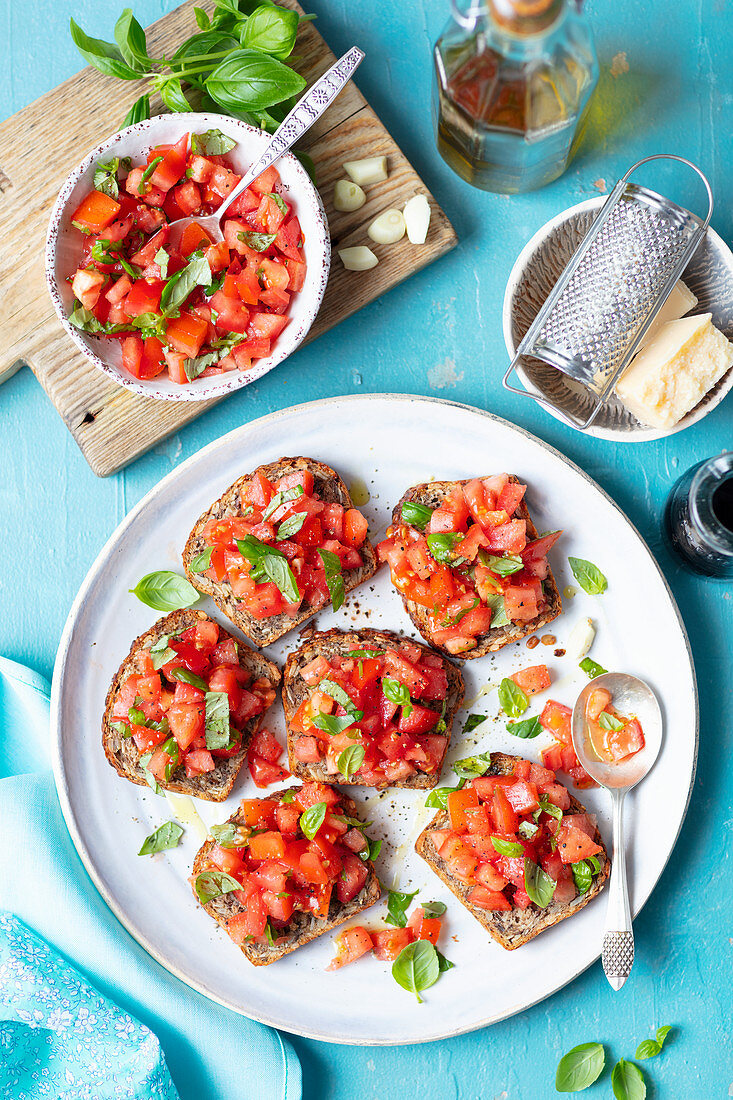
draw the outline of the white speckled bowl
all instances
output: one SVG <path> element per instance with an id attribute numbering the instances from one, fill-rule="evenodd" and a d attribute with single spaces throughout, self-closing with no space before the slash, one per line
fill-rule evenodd
<path id="1" fill-rule="evenodd" d="M 567 264 L 581 243 L 605 197 L 598 196 L 563 211 L 540 228 L 520 253 L 509 276 L 503 304 L 503 334 L 510 359 Z M 700 301 L 691 313 L 712 312 L 712 322 L 733 341 L 733 254 L 718 234 L 710 227 L 683 274 L 683 279 Z M 674 434 L 698 422 L 718 405 L 733 387 L 732 367 L 698 405 L 669 430 L 658 430 L 642 424 L 614 396 L 607 402 L 586 434 L 605 439 L 633 443 L 657 439 Z M 525 389 L 548 399 L 568 413 L 585 419 L 594 404 L 588 390 L 552 366 L 527 356 L 519 361 L 516 372 Z"/>
<path id="2" fill-rule="evenodd" d="M 254 362 L 250 370 L 200 378 L 185 386 L 172 382 L 166 374 L 149 380 L 136 379 L 123 369 L 120 342 L 82 332 L 67 322 L 73 305 L 73 294 L 66 278 L 75 271 L 82 251 L 81 234 L 70 225 L 73 212 L 92 186 L 94 165 L 111 157 L 132 157 L 134 162 L 143 159 L 152 145 L 173 143 L 186 132 L 202 132 L 216 127 L 239 143 L 228 155 L 238 172 L 243 173 L 262 152 L 270 136 L 238 120 L 212 113 L 163 114 L 126 128 L 90 152 L 67 177 L 51 214 L 45 253 L 45 272 L 50 295 L 63 327 L 87 359 L 116 382 L 146 396 L 173 401 L 200 401 L 220 397 L 255 381 L 284 360 L 301 344 L 318 312 L 325 290 L 330 268 L 330 236 L 325 211 L 319 195 L 302 165 L 292 154 L 285 154 L 276 164 L 282 180 L 281 192 L 293 205 L 304 233 L 307 270 L 303 289 L 293 298 L 289 323 L 277 339 L 272 355 Z"/>

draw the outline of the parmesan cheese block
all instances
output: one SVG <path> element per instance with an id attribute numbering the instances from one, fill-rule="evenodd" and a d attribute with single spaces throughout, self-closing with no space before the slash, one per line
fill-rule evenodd
<path id="1" fill-rule="evenodd" d="M 654 338 L 634 359 L 616 385 L 616 394 L 623 403 L 642 423 L 661 429 L 669 429 L 698 404 L 702 398 L 723 376 L 733 364 L 733 344 L 711 324 L 711 313 L 669 321 L 662 326 Z"/>
<path id="2" fill-rule="evenodd" d="M 690 289 L 680 279 L 662 306 L 657 313 L 651 325 L 638 345 L 637 354 L 652 341 L 662 326 L 670 321 L 680 319 L 698 304 L 698 299 Z"/>

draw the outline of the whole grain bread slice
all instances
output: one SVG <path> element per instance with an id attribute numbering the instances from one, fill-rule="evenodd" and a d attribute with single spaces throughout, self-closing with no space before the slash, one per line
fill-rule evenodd
<path id="1" fill-rule="evenodd" d="M 345 654 L 354 648 L 375 649 L 396 648 L 404 638 L 394 632 L 366 628 L 345 632 L 335 629 L 314 634 L 303 645 L 288 656 L 284 672 L 282 694 L 287 730 L 287 742 L 290 772 L 300 778 L 342 785 L 365 785 L 356 777 L 347 778 L 339 772 L 331 775 L 321 763 L 297 761 L 293 752 L 293 735 L 291 731 L 291 721 L 301 702 L 310 694 L 311 690 L 300 675 L 300 669 L 321 655 L 327 658 Z M 448 687 L 444 720 L 446 725 L 446 752 L 450 741 L 452 722 L 463 702 L 465 690 L 463 678 L 459 669 L 445 658 L 443 663 L 447 675 Z M 437 785 L 443 760 L 432 774 L 417 772 L 403 780 L 392 783 L 385 782 L 381 787 L 400 787 L 422 789 L 431 789 Z M 423 652 L 432 652 L 428 647 L 409 639 L 410 643 L 418 646 Z M 435 707 L 435 703 L 422 700 L 422 705 Z"/>
<path id="2" fill-rule="evenodd" d="M 187 540 L 183 555 L 184 570 L 191 583 L 200 591 L 210 595 L 223 613 L 258 646 L 266 646 L 311 618 L 330 601 L 325 599 L 303 607 L 295 617 L 284 614 L 258 620 L 248 613 L 234 595 L 228 579 L 218 582 L 192 570 L 192 562 L 207 547 L 201 531 L 210 519 L 223 519 L 243 515 L 242 489 L 258 471 L 271 481 L 300 470 L 312 472 L 314 479 L 314 491 L 325 503 L 339 503 L 345 508 L 354 507 L 346 485 L 336 471 L 322 462 L 306 457 L 285 458 L 263 465 L 234 482 L 218 500 L 200 516 Z M 376 554 L 368 538 L 359 549 L 364 564 L 359 568 L 344 571 L 344 587 L 347 594 L 375 574 L 378 567 Z"/>
<path id="3" fill-rule="evenodd" d="M 272 945 L 254 942 L 241 945 L 242 952 L 254 966 L 268 965 L 335 928 L 377 902 L 381 895 L 381 887 L 372 861 L 365 861 L 368 871 L 368 877 L 360 892 L 345 906 L 332 894 L 328 916 L 323 918 L 295 910 L 286 930 Z M 224 928 L 231 917 L 245 910 L 233 893 L 226 893 L 204 904 L 203 908 Z M 196 899 L 195 881 L 198 874 L 209 869 L 218 869 L 210 860 L 210 854 L 215 843 L 210 837 L 199 850 L 194 860 L 191 883 Z M 341 803 L 346 814 L 354 819 L 358 817 L 356 802 L 344 795 L 340 795 Z M 237 825 L 242 824 L 241 809 L 239 808 L 227 821 Z M 281 800 L 284 790 L 266 794 L 267 800 Z"/>
<path id="4" fill-rule="evenodd" d="M 130 651 L 115 675 L 107 694 L 102 724 L 102 744 L 108 760 L 121 777 L 140 785 L 148 785 L 147 773 L 140 762 L 141 754 L 132 739 L 124 737 L 113 728 L 113 710 L 118 690 L 129 675 L 137 673 L 137 659 L 142 650 L 148 649 L 164 635 L 178 635 L 208 617 L 201 611 L 187 609 L 176 611 L 161 619 L 133 642 Z M 188 778 L 182 764 L 173 771 L 169 782 L 159 783 L 162 788 L 211 801 L 222 801 L 227 798 L 244 763 L 250 741 L 263 722 L 266 711 L 244 723 L 241 751 L 229 758 L 217 758 L 214 771 Z M 237 642 L 240 666 L 247 670 L 252 679 L 267 679 L 276 691 L 282 676 L 274 663 L 237 639 L 233 639 Z M 220 640 L 234 637 L 219 625 Z"/>
<path id="5" fill-rule="evenodd" d="M 429 834 L 432 829 L 446 828 L 448 824 L 448 812 L 441 809 L 417 839 L 415 850 L 427 863 L 493 938 L 507 950 L 514 950 L 547 929 L 577 912 L 601 892 L 610 874 L 610 859 L 600 833 L 597 829 L 593 840 L 604 849 L 596 857 L 600 864 L 600 873 L 594 876 L 591 887 L 585 894 L 577 896 L 569 903 L 551 902 L 547 908 L 541 909 L 533 903 L 527 909 L 513 908 L 509 910 L 489 911 L 470 904 L 466 899 L 471 887 L 454 877 L 437 852 Z M 497 752 L 491 754 L 492 763 L 487 774 L 504 775 L 511 774 L 518 757 Z M 571 807 L 569 812 L 582 813 L 585 809 L 574 797 L 570 796 Z"/>
<path id="6" fill-rule="evenodd" d="M 544 594 L 548 605 L 534 618 L 526 622 L 514 622 L 506 626 L 494 627 L 479 637 L 477 647 L 460 655 L 462 659 L 476 659 L 530 635 L 548 624 L 560 615 L 562 608 L 561 598 L 552 572 L 549 568 L 544 583 Z M 418 503 L 431 508 L 437 508 L 457 485 L 466 485 L 470 479 L 458 481 L 437 481 L 414 486 L 407 490 L 393 510 L 392 524 L 397 525 L 402 523 L 402 505 L 408 502 Z M 449 651 L 432 640 L 429 625 L 429 610 L 401 595 L 406 611 L 421 634 L 436 649 L 449 655 Z M 523 499 L 512 517 L 525 520 L 528 541 L 537 539 L 538 533 Z M 516 476 L 510 474 L 509 481 L 516 483 L 520 481 Z"/>

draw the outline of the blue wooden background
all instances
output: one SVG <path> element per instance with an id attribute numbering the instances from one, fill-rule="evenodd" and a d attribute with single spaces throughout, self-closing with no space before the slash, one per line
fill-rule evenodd
<path id="1" fill-rule="evenodd" d="M 662 503 L 677 476 L 694 462 L 733 446 L 733 398 L 691 430 L 661 442 L 628 447 L 585 438 L 500 388 L 506 359 L 500 328 L 502 293 L 514 258 L 527 239 L 548 217 L 612 184 L 639 156 L 662 151 L 678 152 L 698 162 L 711 178 L 718 204 L 712 223 L 729 243 L 732 239 L 733 14 L 727 1 L 589 0 L 602 73 L 585 144 L 564 177 L 538 194 L 508 198 L 474 191 L 451 173 L 435 152 L 430 117 L 431 48 L 447 15 L 447 0 L 312 0 L 320 30 L 337 54 L 356 42 L 367 51 L 357 82 L 446 210 L 461 237 L 458 249 L 303 350 L 267 377 L 224 402 L 115 477 L 96 480 L 32 374 L 24 368 L 0 390 L 3 457 L 0 491 L 5 566 L 0 572 L 0 650 L 50 675 L 58 639 L 72 598 L 99 549 L 125 514 L 158 479 L 204 444 L 251 418 L 298 402 L 332 394 L 393 391 L 433 394 L 489 409 L 535 432 L 580 464 L 616 499 L 647 539 L 672 585 L 692 641 L 701 695 L 701 752 L 690 812 L 669 865 L 636 925 L 637 961 L 627 988 L 615 995 L 597 964 L 568 988 L 526 1013 L 485 1031 L 429 1046 L 372 1049 L 293 1040 L 303 1063 L 306 1100 L 396 1100 L 408 1094 L 431 1100 L 540 1100 L 554 1095 L 554 1068 L 561 1054 L 580 1041 L 605 1040 L 611 1057 L 632 1056 L 638 1042 L 660 1024 L 676 1025 L 662 1057 L 647 1063 L 651 1098 L 703 1100 L 733 1096 L 731 1053 L 731 795 L 733 791 L 731 673 L 733 613 L 732 587 L 692 578 L 671 559 L 660 540 Z M 0 114 L 8 116 L 82 67 L 67 30 L 70 13 L 92 34 L 109 39 L 120 4 L 98 0 L 5 0 L 0 25 L 5 46 Z M 135 12 L 145 25 L 172 9 L 174 0 L 136 0 Z M 587 1096 L 611 1096 L 609 1070 Z M 615 62 L 619 52 L 625 53 L 629 70 Z M 651 645 L 655 624 L 646 621 Z"/>

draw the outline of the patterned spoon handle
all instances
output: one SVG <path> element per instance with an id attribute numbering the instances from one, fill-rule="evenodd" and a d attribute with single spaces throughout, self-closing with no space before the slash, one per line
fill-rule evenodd
<path id="1" fill-rule="evenodd" d="M 623 805 L 626 791 L 613 790 L 613 858 L 609 888 L 608 908 L 602 950 L 603 969 L 612 988 L 619 991 L 631 972 L 634 958 L 634 941 L 628 896 L 623 821 Z"/>
<path id="2" fill-rule="evenodd" d="M 217 210 L 216 215 L 219 219 L 236 198 L 268 167 L 286 152 L 310 129 L 348 82 L 366 54 L 357 47 L 352 47 L 309 89 L 281 123 L 261 156 L 250 168 L 237 186 Z"/>

